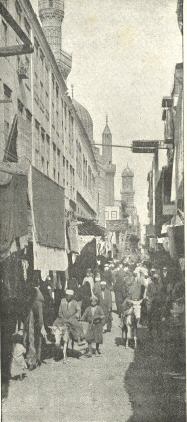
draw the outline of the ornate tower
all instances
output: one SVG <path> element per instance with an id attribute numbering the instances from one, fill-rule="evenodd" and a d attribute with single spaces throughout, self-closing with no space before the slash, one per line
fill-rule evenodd
<path id="1" fill-rule="evenodd" d="M 133 189 L 134 174 L 133 172 L 129 167 L 127 163 L 127 167 L 123 170 L 122 175 L 122 184 L 121 197 L 121 201 L 124 201 L 126 204 L 127 208 L 127 212 L 131 213 L 133 211 L 134 207 L 134 187 Z"/>
<path id="2" fill-rule="evenodd" d="M 105 174 L 105 179 L 104 184 L 105 188 L 104 193 L 105 201 L 105 206 L 114 206 L 114 179 L 116 170 L 116 166 L 112 163 L 112 136 L 108 123 L 108 116 L 106 116 L 106 123 L 102 136 L 102 161 Z"/>
<path id="3" fill-rule="evenodd" d="M 38 4 L 39 8 L 39 16 L 42 23 L 42 27 L 48 42 L 54 55 L 60 70 L 65 80 L 66 80 L 71 70 L 72 62 L 72 57 L 61 49 L 62 37 L 62 23 L 64 16 L 64 0 L 39 0 Z"/>
<path id="4" fill-rule="evenodd" d="M 111 164 L 112 162 L 112 135 L 110 129 L 108 125 L 108 116 L 106 116 L 106 123 L 102 136 L 102 153 L 103 159 L 107 164 Z"/>

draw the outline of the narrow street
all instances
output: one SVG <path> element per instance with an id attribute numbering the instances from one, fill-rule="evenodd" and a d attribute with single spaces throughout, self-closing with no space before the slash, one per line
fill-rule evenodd
<path id="1" fill-rule="evenodd" d="M 163 349 L 159 347 L 159 343 L 150 341 L 146 329 L 139 329 L 139 345 L 136 351 L 130 348 L 126 350 L 121 342 L 118 316 L 113 312 L 113 325 L 112 332 L 104 335 L 104 342 L 101 356 L 88 359 L 83 355 L 77 360 L 78 349 L 75 350 L 73 357 L 69 357 L 68 363 L 64 366 L 63 361 L 55 362 L 52 358 L 46 359 L 45 364 L 28 374 L 26 379 L 22 381 L 11 381 L 10 383 L 8 399 L 3 403 L 3 422 L 41 422 L 45 420 L 49 422 L 132 422 L 185 422 L 185 378 L 174 362 L 170 347 L 167 351 L 169 359 L 163 359 Z"/>
<path id="2" fill-rule="evenodd" d="M 52 359 L 48 359 L 41 367 L 32 372 L 28 373 L 28 377 L 21 382 L 12 381 L 10 384 L 9 395 L 8 399 L 3 408 L 3 422 L 14 422 L 19 420 L 19 422 L 42 422 L 46 420 L 49 422 L 91 422 L 128 421 L 132 413 L 131 405 L 129 401 L 129 397 L 124 384 L 124 378 L 130 364 L 133 360 L 134 352 L 131 348 L 127 350 L 123 347 L 117 347 L 115 341 L 119 342 L 120 330 L 118 327 L 118 316 L 114 314 L 113 328 L 111 333 L 104 334 L 104 343 L 101 356 L 89 359 L 83 356 L 78 359 L 70 357 L 66 366 L 62 361 L 56 362 Z"/>

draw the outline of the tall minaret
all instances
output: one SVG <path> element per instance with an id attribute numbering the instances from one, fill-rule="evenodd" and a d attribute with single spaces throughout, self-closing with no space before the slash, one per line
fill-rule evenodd
<path id="1" fill-rule="evenodd" d="M 64 16 L 64 0 L 39 0 L 38 5 L 39 11 L 39 15 L 42 25 L 42 27 L 48 42 L 55 57 L 58 65 L 63 75 L 64 79 L 68 79 L 67 78 L 71 70 L 72 61 L 72 57 L 61 49 L 62 39 L 62 23 Z"/>
<path id="2" fill-rule="evenodd" d="M 111 164 L 112 162 L 112 136 L 108 123 L 108 114 L 106 117 L 106 123 L 102 136 L 102 153 L 103 159 L 107 164 Z"/>
<path id="3" fill-rule="evenodd" d="M 122 181 L 121 200 L 124 201 L 126 204 L 128 212 L 129 211 L 134 209 L 134 186 L 133 188 L 134 174 L 133 172 L 129 167 L 127 163 L 127 167 L 123 170 L 122 175 Z"/>

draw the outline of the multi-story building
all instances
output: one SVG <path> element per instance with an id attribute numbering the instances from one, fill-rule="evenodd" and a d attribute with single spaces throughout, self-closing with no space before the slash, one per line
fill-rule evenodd
<path id="1" fill-rule="evenodd" d="M 65 189 L 66 209 L 76 211 L 78 215 L 90 218 L 96 217 L 98 204 L 98 199 L 96 186 L 97 166 L 91 143 L 90 135 L 85 128 L 81 116 L 77 111 L 76 105 L 67 93 L 66 80 L 71 69 L 71 56 L 61 48 L 62 32 L 62 23 L 64 16 L 64 2 L 59 0 L 42 0 L 38 1 L 41 25 L 36 15 L 29 0 L 8 0 L 4 3 L 8 11 L 30 39 L 34 47 L 34 54 L 1 58 L 0 98 L 6 102 L 0 104 L 1 109 L 0 118 L 0 134 L 1 138 L 0 157 L 1 162 L 7 156 L 9 148 L 8 141 L 13 122 L 17 124 L 17 138 L 16 152 L 18 161 L 25 156 L 38 169 Z M 20 42 L 13 29 L 1 17 L 1 46 L 16 45 Z M 14 159 L 12 152 L 8 159 Z"/>

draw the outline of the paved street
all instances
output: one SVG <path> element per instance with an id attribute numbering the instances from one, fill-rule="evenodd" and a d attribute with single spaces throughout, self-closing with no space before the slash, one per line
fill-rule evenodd
<path id="1" fill-rule="evenodd" d="M 162 350 L 158 351 L 152 343 L 147 340 L 146 330 L 140 330 L 141 344 L 135 353 L 132 349 L 125 349 L 120 343 L 120 330 L 118 326 L 118 317 L 113 313 L 114 319 L 112 333 L 104 334 L 104 344 L 102 350 L 102 356 L 89 359 L 82 355 L 79 359 L 70 356 L 68 364 L 64 365 L 62 361 L 56 362 L 51 358 L 46 360 L 46 364 L 29 373 L 27 378 L 23 381 L 11 381 L 8 400 L 3 404 L 3 422 L 54 422 L 138 422 L 185 422 L 184 410 L 184 401 L 185 383 L 184 376 L 176 371 L 168 371 L 167 362 L 162 360 Z"/>

